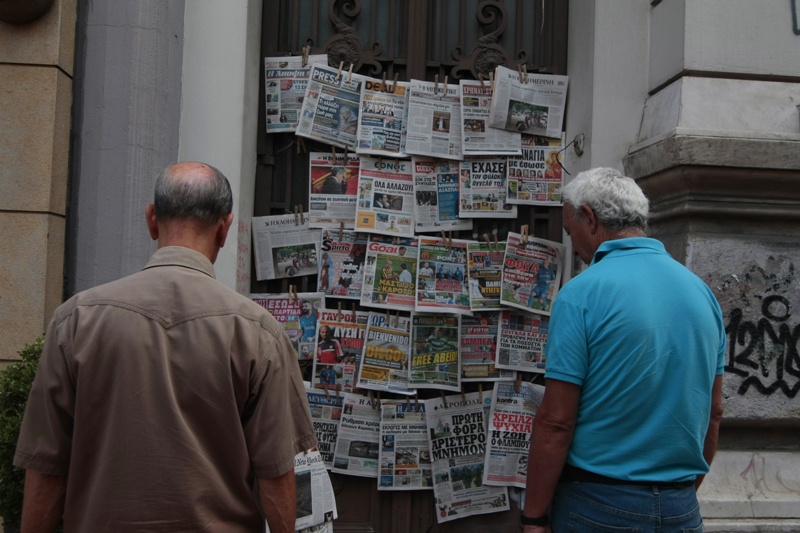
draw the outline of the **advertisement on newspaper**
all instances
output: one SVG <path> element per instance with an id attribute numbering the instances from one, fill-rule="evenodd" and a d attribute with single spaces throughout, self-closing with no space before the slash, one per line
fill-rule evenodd
<path id="1" fill-rule="evenodd" d="M 322 230 L 321 257 L 319 264 L 319 278 L 318 289 L 327 295 L 338 298 L 360 300 L 363 285 L 364 266 L 369 235 L 363 233 L 359 233 L 349 230 Z"/>
<path id="2" fill-rule="evenodd" d="M 472 316 L 462 316 L 460 327 L 460 353 L 462 382 L 489 382 L 514 380 L 517 372 L 496 368 L 496 354 L 497 350 L 500 319 L 500 312 L 483 312 Z"/>
<path id="3" fill-rule="evenodd" d="M 412 159 L 414 171 L 415 219 L 415 232 L 463 230 L 470 230 L 473 226 L 473 219 L 462 219 L 458 217 L 459 196 L 458 173 L 458 162 L 439 159 L 424 158 L 416 156 Z"/>
<path id="4" fill-rule="evenodd" d="M 327 468 L 332 468 L 334 452 L 343 405 L 343 397 L 341 393 L 337 394 L 306 388 L 306 392 L 311 414 L 313 427 L 318 443 L 318 449 Z"/>
<path id="5" fill-rule="evenodd" d="M 354 228 L 358 186 L 358 179 L 360 158 L 354 153 L 313 152 L 309 153 L 309 227 L 327 229 Z"/>
<path id="6" fill-rule="evenodd" d="M 549 316 L 552 303 L 558 292 L 564 264 L 566 245 L 552 241 L 509 232 L 503 264 L 501 299 L 502 304 Z"/>
<path id="7" fill-rule="evenodd" d="M 467 157 L 459 164 L 459 193 L 460 197 L 459 212 L 459 217 L 478 218 L 517 218 L 517 207 L 508 203 L 507 198 L 506 157 Z"/>
<path id="8" fill-rule="evenodd" d="M 293 215 L 278 215 L 251 218 L 257 281 L 318 274 L 317 262 L 321 237 L 321 230 L 310 230 L 307 212 Z"/>
<path id="9" fill-rule="evenodd" d="M 343 410 L 335 449 L 334 462 L 332 472 L 356 476 L 378 478 L 380 431 L 380 416 L 379 401 L 366 396 L 349 393 L 344 393 Z"/>
<path id="10" fill-rule="evenodd" d="M 405 149 L 406 139 L 406 125 L 408 106 L 408 82 L 387 83 L 377 79 L 367 78 L 362 86 L 360 115 L 359 116 L 357 153 L 362 154 L 368 154 L 387 157 L 406 157 Z"/>
<path id="11" fill-rule="evenodd" d="M 327 64 L 327 54 L 320 55 L 273 57 L 264 57 L 266 124 L 266 133 L 294 132 L 297 126 L 301 109 L 307 86 L 311 65 L 316 64 Z"/>
<path id="12" fill-rule="evenodd" d="M 325 305 L 324 294 L 320 292 L 289 294 L 262 294 L 256 293 L 250 294 L 250 298 L 269 312 L 282 325 L 298 355 L 300 360 L 311 360 L 314 356 L 316 344 L 318 313 Z"/>
<path id="13" fill-rule="evenodd" d="M 410 388 L 427 389 L 438 389 L 454 391 L 459 391 L 461 386 L 459 367 L 459 339 L 460 315 L 453 315 L 425 313 L 413 313 L 412 318 L 412 342 L 409 384 Z"/>
<path id="14" fill-rule="evenodd" d="M 313 366 L 312 384 L 314 388 L 329 391 L 350 391 L 354 389 L 358 374 L 358 369 L 363 348 L 368 312 L 331 309 L 321 309 L 319 316 L 319 322 L 316 351 Z"/>
<path id="15" fill-rule="evenodd" d="M 489 118 L 493 92 L 493 84 L 487 81 L 463 80 L 459 82 L 460 86 L 463 150 L 463 156 L 486 155 L 521 155 L 521 133 L 489 127 Z"/>
<path id="16" fill-rule="evenodd" d="M 366 265 L 364 271 L 364 280 L 360 303 L 365 306 L 396 310 L 412 311 L 414 307 L 415 295 L 415 281 L 418 252 L 418 240 L 413 238 L 394 238 L 378 235 L 371 235 L 367 248 Z"/>
<path id="17" fill-rule="evenodd" d="M 380 473 L 378 483 L 378 490 L 410 490 L 429 489 L 433 488 L 431 458 L 425 414 L 425 403 L 406 400 L 381 400 L 381 437 L 379 453 L 380 461 Z"/>
<path id="18" fill-rule="evenodd" d="M 505 255 L 506 243 L 488 240 L 488 234 L 485 242 L 469 241 L 468 246 L 468 276 L 470 303 L 471 311 L 491 311 L 504 309 L 500 302 L 503 260 Z"/>
<path id="19" fill-rule="evenodd" d="M 544 351 L 547 341 L 549 329 L 549 317 L 508 309 L 501 312 L 498 353 L 496 364 L 498 368 L 528 372 L 545 373 L 546 358 Z"/>
<path id="20" fill-rule="evenodd" d="M 406 146 L 406 153 L 439 158 L 458 160 L 462 158 L 461 117 L 460 91 L 458 84 L 442 84 L 411 79 L 409 88 L 408 131 Z"/>
<path id="21" fill-rule="evenodd" d="M 385 160 L 362 155 L 358 185 L 358 198 L 356 214 L 356 230 L 370 233 L 397 236 L 414 237 L 414 186 L 411 160 Z"/>
<path id="22" fill-rule="evenodd" d="M 408 387 L 408 373 L 410 350 L 410 318 L 399 314 L 391 315 L 389 311 L 382 313 L 370 311 L 367 324 L 364 351 L 358 377 L 357 387 L 365 389 L 390 392 L 409 395 L 415 392 Z"/>
<path id="23" fill-rule="evenodd" d="M 418 267 L 415 311 L 446 312 L 451 312 L 463 314 L 471 314 L 466 270 L 467 240 L 446 239 L 435 237 L 420 237 L 419 260 Z"/>
<path id="24" fill-rule="evenodd" d="M 295 465 L 294 469 L 296 492 L 296 530 L 308 529 L 332 520 L 338 516 L 333 488 L 326 468 L 319 451 L 311 450 L 298 453 L 295 457 Z"/>
<path id="25" fill-rule="evenodd" d="M 563 185 L 563 171 L 560 154 L 564 146 L 564 137 L 563 132 L 560 139 L 553 139 L 530 135 L 523 135 L 522 156 L 508 157 L 507 172 L 508 202 L 514 204 L 541 205 L 561 205 L 561 189 Z"/>

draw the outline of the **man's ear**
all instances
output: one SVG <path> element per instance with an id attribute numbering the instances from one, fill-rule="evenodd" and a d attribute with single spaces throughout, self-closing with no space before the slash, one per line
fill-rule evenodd
<path id="1" fill-rule="evenodd" d="M 159 235 L 158 226 L 154 204 L 148 204 L 145 210 L 145 214 L 147 227 L 152 240 L 157 240 Z"/>
<path id="2" fill-rule="evenodd" d="M 598 229 L 598 220 L 593 210 L 587 205 L 582 205 L 580 209 L 581 209 L 581 216 L 586 218 L 590 234 L 595 234 Z"/>
<path id="3" fill-rule="evenodd" d="M 224 246 L 228 233 L 232 225 L 234 218 L 234 216 L 232 212 L 221 219 L 217 228 L 216 241 L 218 247 L 221 248 Z"/>

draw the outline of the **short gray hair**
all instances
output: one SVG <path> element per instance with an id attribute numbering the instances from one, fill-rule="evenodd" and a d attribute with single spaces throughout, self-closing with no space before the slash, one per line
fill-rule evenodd
<path id="1" fill-rule="evenodd" d="M 231 188 L 228 179 L 217 169 L 213 166 L 201 163 L 210 170 L 211 179 L 203 180 L 184 180 L 174 174 L 172 165 L 163 170 L 157 177 L 155 187 L 154 202 L 156 217 L 162 220 L 172 219 L 189 218 L 203 222 L 213 224 L 232 212 L 233 201 Z"/>
<path id="2" fill-rule="evenodd" d="M 647 220 L 649 209 L 649 202 L 641 189 L 632 178 L 625 176 L 616 169 L 608 168 L 595 168 L 580 173 L 566 185 L 562 189 L 562 200 L 574 206 L 576 220 L 580 215 L 578 208 L 584 205 L 590 207 L 602 224 L 611 231 L 618 231 L 628 228 L 634 227 L 645 230 L 647 226 Z"/>

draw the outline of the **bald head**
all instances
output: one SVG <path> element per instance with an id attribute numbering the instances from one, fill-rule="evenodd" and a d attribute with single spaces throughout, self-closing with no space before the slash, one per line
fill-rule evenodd
<path id="1" fill-rule="evenodd" d="M 232 192 L 227 178 L 217 169 L 207 164 L 196 162 L 184 162 L 170 165 L 158 176 L 155 186 L 154 204 L 156 217 L 162 221 L 174 219 L 189 219 L 213 225 L 232 212 Z"/>

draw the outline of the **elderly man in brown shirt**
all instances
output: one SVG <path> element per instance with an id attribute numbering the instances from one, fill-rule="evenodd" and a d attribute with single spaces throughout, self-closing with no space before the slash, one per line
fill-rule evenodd
<path id="1" fill-rule="evenodd" d="M 203 163 L 179 163 L 169 167 L 157 178 L 154 203 L 146 206 L 146 226 L 159 248 L 141 272 L 74 296 L 56 310 L 45 337 L 45 347 L 28 403 L 14 464 L 26 470 L 22 531 L 53 531 L 62 515 L 66 531 L 211 531 L 242 532 L 263 531 L 265 517 L 273 533 L 295 531 L 294 455 L 316 445 L 296 353 L 282 328 L 263 308 L 215 281 L 213 264 L 233 222 L 231 186 L 221 172 Z"/>

